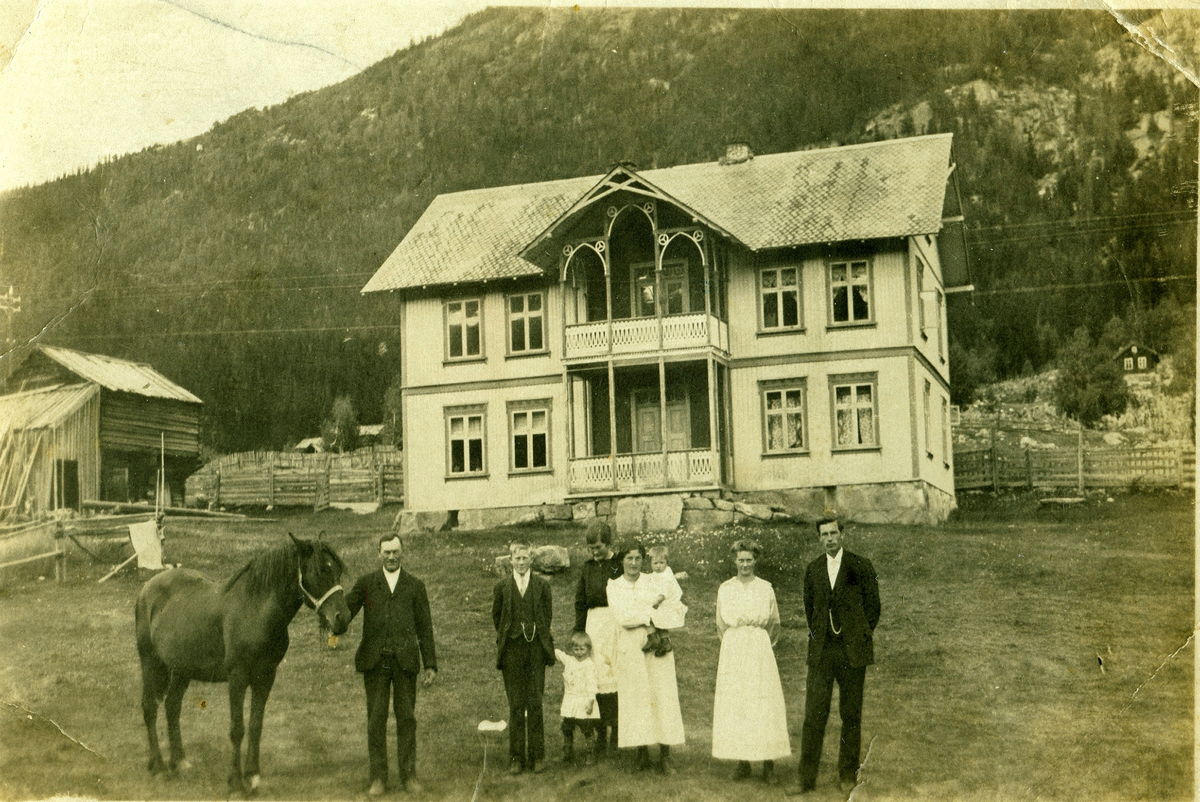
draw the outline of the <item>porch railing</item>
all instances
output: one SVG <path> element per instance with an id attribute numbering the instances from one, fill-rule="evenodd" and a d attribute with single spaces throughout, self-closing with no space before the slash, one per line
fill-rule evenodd
<path id="1" fill-rule="evenodd" d="M 657 350 L 659 346 L 659 324 L 661 319 L 662 331 L 662 348 L 669 349 L 700 347 L 712 345 L 728 351 L 728 324 L 706 313 L 691 314 L 614 320 L 612 324 L 611 354 L 635 353 Z M 565 357 L 570 358 L 597 356 L 610 353 L 607 321 L 595 321 L 567 326 Z"/>
<path id="2" fill-rule="evenodd" d="M 622 454 L 615 457 L 601 456 L 574 459 L 570 461 L 570 485 L 572 492 L 600 491 L 618 489 L 705 485 L 714 484 L 716 480 L 714 452 L 708 448 L 667 452 L 666 457 L 660 452 L 644 454 Z M 614 471 L 617 482 L 614 488 Z"/>

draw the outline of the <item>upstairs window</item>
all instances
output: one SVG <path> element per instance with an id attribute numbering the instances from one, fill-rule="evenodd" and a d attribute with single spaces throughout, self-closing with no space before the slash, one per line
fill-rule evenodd
<path id="1" fill-rule="evenodd" d="M 876 399 L 877 381 L 875 374 L 863 374 L 859 376 L 830 377 L 833 413 L 834 450 L 844 450 L 874 448 L 879 446 Z"/>
<path id="2" fill-rule="evenodd" d="M 941 361 L 945 363 L 945 344 L 944 331 L 945 329 L 943 312 L 944 308 L 944 294 L 938 289 L 936 296 L 936 309 L 937 319 L 936 324 L 938 328 L 937 336 L 938 354 Z"/>
<path id="3" fill-rule="evenodd" d="M 924 438 L 926 454 L 929 459 L 933 459 L 932 442 L 933 444 L 933 428 L 931 402 L 932 387 L 929 381 L 925 379 L 924 384 L 923 408 L 924 416 L 925 434 Z"/>
<path id="4" fill-rule="evenodd" d="M 486 408 L 482 406 L 446 408 L 447 444 L 447 476 L 456 477 L 486 474 L 485 423 Z"/>
<path id="5" fill-rule="evenodd" d="M 1134 361 L 1132 357 L 1124 357 L 1124 369 L 1127 371 L 1133 370 L 1134 366 Z"/>
<path id="6" fill-rule="evenodd" d="M 951 434 L 950 411 L 949 399 L 944 397 L 941 399 L 942 421 L 942 449 L 944 466 L 948 468 L 950 464 L 951 448 Z"/>
<path id="7" fill-rule="evenodd" d="M 1138 370 L 1145 370 L 1147 367 L 1147 358 L 1144 356 L 1139 356 L 1137 359 L 1137 366 Z"/>
<path id="8" fill-rule="evenodd" d="M 775 331 L 800 328 L 803 324 L 801 312 L 801 280 L 799 267 L 773 267 L 759 270 L 761 325 L 763 331 Z"/>
<path id="9" fill-rule="evenodd" d="M 482 304 L 480 299 L 464 300 L 446 302 L 445 307 L 447 358 L 451 360 L 477 358 L 482 356 L 481 322 Z"/>
<path id="10" fill-rule="evenodd" d="M 927 340 L 927 335 L 926 331 L 927 327 L 924 289 L 925 267 L 924 261 L 920 257 L 916 257 L 917 304 L 919 325 L 918 329 L 922 338 Z"/>
<path id="11" fill-rule="evenodd" d="M 509 349 L 511 354 L 520 354 L 544 351 L 546 347 L 544 333 L 544 296 L 542 292 L 535 292 L 508 296 L 507 300 L 509 325 Z"/>
<path id="12" fill-rule="evenodd" d="M 850 324 L 872 322 L 871 285 L 871 270 L 869 262 L 865 260 L 854 261 L 832 262 L 829 266 L 830 305 L 830 319 L 833 324 Z"/>

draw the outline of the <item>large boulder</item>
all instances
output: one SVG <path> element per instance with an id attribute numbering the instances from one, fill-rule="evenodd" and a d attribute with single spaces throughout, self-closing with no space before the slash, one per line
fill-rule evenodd
<path id="1" fill-rule="evenodd" d="M 679 527 L 683 505 L 683 500 L 679 495 L 668 494 L 663 495 L 621 498 L 616 504 L 615 527 L 618 536 L 623 536 L 654 532 L 672 531 Z"/>
<path id="2" fill-rule="evenodd" d="M 564 522 L 573 520 L 573 506 L 569 504 L 545 504 L 540 508 L 539 513 L 543 521 L 562 521 Z"/>
<path id="3" fill-rule="evenodd" d="M 683 509 L 681 517 L 681 521 L 684 528 L 690 531 L 713 531 L 733 524 L 734 514 L 733 510 L 723 510 L 715 509 Z"/>
<path id="4" fill-rule="evenodd" d="M 458 516 L 458 529 L 463 530 L 472 530 L 489 529 L 522 524 L 535 523 L 541 520 L 541 506 L 522 506 L 520 507 L 506 507 L 471 509 L 460 510 Z"/>
<path id="5" fill-rule="evenodd" d="M 534 570 L 547 574 L 561 573 L 570 567 L 570 559 L 568 550 L 564 547 L 555 545 L 546 545 L 533 548 L 532 559 L 532 566 Z"/>
<path id="6" fill-rule="evenodd" d="M 582 501 L 574 504 L 572 508 L 572 518 L 576 521 L 587 521 L 596 517 L 596 504 L 592 501 Z"/>
<path id="7" fill-rule="evenodd" d="M 393 530 L 402 535 L 446 531 L 451 528 L 451 518 L 448 511 L 415 511 L 401 510 L 394 519 Z"/>
<path id="8" fill-rule="evenodd" d="M 757 503 L 748 503 L 739 501 L 734 503 L 734 510 L 744 516 L 760 520 L 767 521 L 771 519 L 773 511 L 770 505 Z"/>
<path id="9" fill-rule="evenodd" d="M 713 499 L 700 496 L 695 496 L 683 499 L 683 505 L 685 510 L 710 510 L 714 508 Z"/>

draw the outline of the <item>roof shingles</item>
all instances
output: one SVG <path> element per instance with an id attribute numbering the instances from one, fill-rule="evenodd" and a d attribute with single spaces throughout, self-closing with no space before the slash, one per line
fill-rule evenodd
<path id="1" fill-rule="evenodd" d="M 910 236 L 939 232 L 950 159 L 951 134 L 940 134 L 843 147 L 767 155 L 729 166 L 713 162 L 637 172 L 641 178 L 693 213 L 719 227 L 752 250 L 841 241 Z M 364 288 L 364 292 L 535 275 L 542 271 L 518 255 L 603 177 L 588 177 L 463 192 L 438 196 Z"/>

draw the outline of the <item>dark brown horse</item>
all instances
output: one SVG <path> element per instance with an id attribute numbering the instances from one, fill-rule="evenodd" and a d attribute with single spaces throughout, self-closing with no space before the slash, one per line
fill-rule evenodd
<path id="1" fill-rule="evenodd" d="M 303 603 L 317 611 L 328 623 L 334 635 L 343 633 L 351 620 L 340 581 L 345 565 L 331 547 L 321 541 L 299 540 L 289 532 L 289 541 L 258 554 L 230 579 L 219 585 L 192 570 L 172 569 L 159 574 L 145 584 L 135 605 L 136 634 L 143 679 L 142 707 L 149 740 L 149 770 L 153 773 L 185 767 L 179 721 L 183 696 L 190 681 L 228 682 L 231 720 L 230 731 L 233 753 L 229 782 L 231 791 L 255 791 L 259 782 L 259 751 L 264 709 L 279 664 L 289 647 L 288 626 Z M 170 763 L 164 764 L 157 733 L 157 707 L 164 697 L 170 747 Z M 244 771 L 241 760 L 244 698 L 248 687 L 251 691 L 249 738 Z"/>

